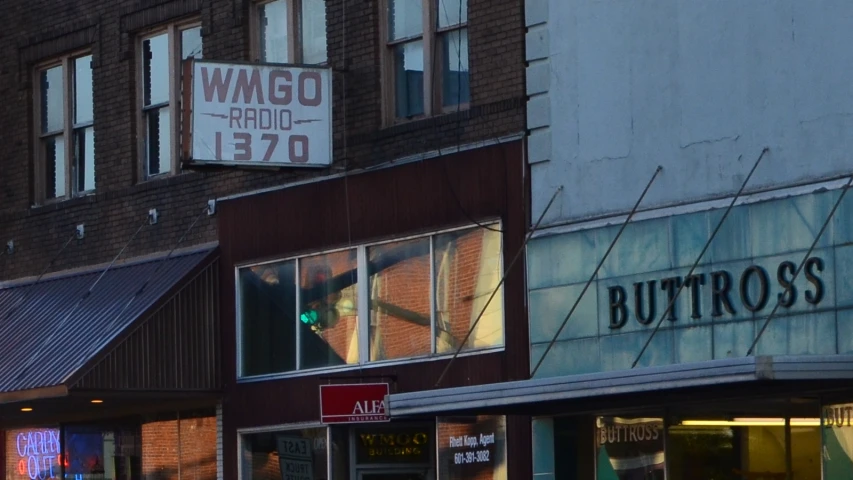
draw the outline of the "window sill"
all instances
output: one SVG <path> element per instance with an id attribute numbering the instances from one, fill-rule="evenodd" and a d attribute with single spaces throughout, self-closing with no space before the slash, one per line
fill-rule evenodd
<path id="1" fill-rule="evenodd" d="M 76 196 L 60 199 L 55 199 L 42 203 L 34 204 L 30 206 L 31 212 L 36 213 L 50 211 L 54 211 L 75 206 L 95 202 L 98 193 L 94 191 L 90 191 Z"/>
<path id="2" fill-rule="evenodd" d="M 337 373 L 357 370 L 362 371 L 392 366 L 420 364 L 424 363 L 447 360 L 453 357 L 449 354 L 444 354 L 426 357 L 414 357 L 399 359 L 376 361 L 364 364 L 356 364 L 312 369 L 244 377 L 237 377 L 237 383 L 251 383 L 302 377 L 309 376 L 317 376 L 329 373 Z M 457 357 L 465 357 L 483 355 L 505 351 L 505 346 L 498 346 L 468 351 L 460 353 Z"/>

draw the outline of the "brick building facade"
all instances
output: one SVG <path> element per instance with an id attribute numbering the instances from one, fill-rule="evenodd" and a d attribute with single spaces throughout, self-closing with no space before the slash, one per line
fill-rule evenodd
<path id="1" fill-rule="evenodd" d="M 0 91 L 5 96 L 0 128 L 6 147 L 0 154 L 0 241 L 0 285 L 51 287 L 81 273 L 98 279 L 81 290 L 69 291 L 52 310 L 39 313 L 54 334 L 31 342 L 46 348 L 88 325 L 96 334 L 81 367 L 53 380 L 3 384 L 3 377 L 20 379 L 41 353 L 21 353 L 23 359 L 0 364 L 0 430 L 5 432 L 6 477 L 11 479 L 12 439 L 22 427 L 82 422 L 109 424 L 115 418 L 221 407 L 223 427 L 216 431 L 214 417 L 180 421 L 202 433 L 176 437 L 174 420 L 148 424 L 139 418 L 143 478 L 234 478 L 241 465 L 234 453 L 243 429 L 316 421 L 316 387 L 330 372 L 241 384 L 234 363 L 238 346 L 234 272 L 238 265 L 474 226 L 498 221 L 497 272 L 521 249 L 527 218 L 523 133 L 525 128 L 524 11 L 522 0 L 434 1 L 434 7 L 464 8 L 466 20 L 446 31 L 421 32 L 427 63 L 437 61 L 442 37 L 465 30 L 468 100 L 450 108 L 438 101 L 433 112 L 400 121 L 389 116 L 389 59 L 397 47 L 388 37 L 389 0 L 324 0 L 327 66 L 332 70 L 332 165 L 319 169 L 265 169 L 190 167 L 173 158 L 173 172 L 148 176 L 151 124 L 147 109 L 149 36 L 168 27 L 172 101 L 164 108 L 175 116 L 179 46 L 184 30 L 198 28 L 204 60 L 257 62 L 258 11 L 264 0 L 89 0 L 66 2 L 9 0 L 0 15 L 11 28 L 0 43 Z M 395 320 L 393 311 L 378 311 L 387 339 L 384 356 L 400 360 L 403 366 L 374 368 L 347 381 L 362 381 L 377 376 L 389 378 L 397 392 L 432 388 L 455 345 L 466 333 L 484 298 L 501 278 L 475 279 L 487 246 L 481 237 L 458 243 L 460 263 L 447 267 L 441 288 L 452 293 L 437 310 L 447 324 L 445 340 L 431 340 L 430 327 Z M 495 301 L 503 309 L 482 322 L 500 330 L 481 356 L 460 357 L 445 384 L 467 384 L 523 377 L 528 358 L 523 301 L 523 266 L 516 265 Z M 57 166 L 45 167 L 45 156 L 60 155 L 48 132 L 51 112 L 44 76 L 47 69 L 62 65 L 64 139 L 84 143 L 78 136 L 75 59 L 91 54 L 91 125 L 79 127 L 94 136 L 94 175 L 87 171 L 91 189 L 78 188 L 83 167 L 65 173 L 69 189 L 61 200 L 60 188 L 44 186 L 61 176 Z M 384 270 L 378 295 L 407 310 L 430 314 L 430 270 L 441 270 L 424 258 L 415 269 Z M 317 335 L 341 357 L 351 350 L 359 316 L 344 312 L 335 327 Z M 0 334 L 10 335 L 30 320 L 17 299 L 6 304 L 0 298 Z M 102 327 L 83 318 L 95 296 L 116 287 L 101 304 Z M 141 272 L 122 283 L 98 275 L 124 264 Z M 431 348 L 436 343 L 435 362 L 408 366 L 406 359 Z M 22 299 L 47 305 L 58 293 L 27 293 Z M 152 285 L 171 275 L 159 298 L 146 298 Z M 510 469 L 527 472 L 528 455 L 518 452 Z M 507 427 L 524 433 L 528 420 L 509 417 Z M 89 154 L 69 142 L 69 161 Z M 158 365 L 175 365 L 148 371 L 146 362 L 156 357 Z M 221 441 L 217 466 L 209 450 Z M 427 68 L 420 82 L 439 81 Z M 177 451 L 205 452 L 186 460 Z M 171 130 L 175 154 L 180 131 Z M 287 0 L 293 14 L 300 0 Z M 150 210 L 157 209 L 157 222 L 151 223 Z M 55 398 L 41 392 L 58 388 Z M 0 347 L 11 348 L 11 335 Z"/>

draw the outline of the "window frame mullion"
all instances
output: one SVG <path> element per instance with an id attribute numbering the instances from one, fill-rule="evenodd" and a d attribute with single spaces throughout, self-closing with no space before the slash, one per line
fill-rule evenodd
<path id="1" fill-rule="evenodd" d="M 431 355 L 437 355 L 437 343 L 436 339 L 438 335 L 436 311 L 436 284 L 434 239 L 436 235 L 429 235 L 429 256 L 430 266 L 429 270 L 430 278 L 430 311 Z"/>
<path id="2" fill-rule="evenodd" d="M 434 73 L 436 53 L 435 50 L 436 40 L 435 35 L 437 3 L 438 0 L 421 0 L 423 10 L 423 40 L 424 62 L 424 115 L 428 117 L 433 115 L 437 111 L 435 103 L 435 85 L 437 77 Z"/>
<path id="3" fill-rule="evenodd" d="M 289 35 L 288 44 L 288 63 L 297 64 L 302 64 L 301 31 L 301 2 L 298 0 L 286 0 L 288 37 Z M 300 46 L 296 45 L 300 42 Z"/>
<path id="4" fill-rule="evenodd" d="M 365 364 L 369 363 L 370 348 L 369 317 L 370 313 L 369 298 L 369 277 L 367 255 L 367 248 L 365 245 L 357 246 L 357 282 L 358 286 L 357 291 L 357 310 L 358 314 L 357 329 L 359 352 L 359 364 Z"/>
<path id="5" fill-rule="evenodd" d="M 65 144 L 65 157 L 63 160 L 65 163 L 65 195 L 56 198 L 71 198 L 76 195 L 75 186 L 73 180 L 75 176 L 74 165 L 73 117 L 74 93 L 73 75 L 71 65 L 71 56 L 66 56 L 62 58 L 63 78 L 63 92 L 64 98 L 63 113 L 64 117 L 63 126 L 63 137 Z"/>

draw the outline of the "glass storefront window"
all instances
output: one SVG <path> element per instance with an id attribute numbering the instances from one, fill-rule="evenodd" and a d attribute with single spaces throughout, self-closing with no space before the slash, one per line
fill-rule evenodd
<path id="1" fill-rule="evenodd" d="M 505 416 L 474 416 L 472 417 L 450 417 L 437 419 L 438 465 L 440 480 L 465 480 L 469 479 L 488 480 L 507 480 L 506 451 L 506 423 Z"/>
<path id="2" fill-rule="evenodd" d="M 60 463 L 61 457 L 60 431 L 56 427 L 34 427 L 21 429 L 13 429 L 5 431 L 6 471 L 6 480 L 13 480 L 52 479 L 61 478 Z"/>
<path id="3" fill-rule="evenodd" d="M 819 419 L 753 418 L 735 418 L 730 420 L 687 420 L 669 427 L 667 450 L 669 474 L 668 478 L 676 480 L 702 478 L 739 480 L 743 478 L 761 478 L 785 480 L 817 480 L 821 479 Z"/>
<path id="4" fill-rule="evenodd" d="M 853 479 L 853 403 L 828 405 L 823 407 L 822 430 L 821 428 L 823 447 L 823 460 L 824 478 L 836 480 L 848 480 Z"/>
<path id="5" fill-rule="evenodd" d="M 380 360 L 428 355 L 431 351 L 430 268 L 430 238 L 426 237 L 417 239 L 380 245 L 368 249 L 370 284 L 370 344 L 371 360 Z"/>
<path id="6" fill-rule="evenodd" d="M 246 377 L 359 364 L 371 362 L 452 354 L 458 350 L 468 351 L 502 346 L 504 342 L 503 293 L 499 287 L 502 274 L 502 237 L 497 225 L 467 228 L 393 242 L 360 246 L 345 250 L 237 268 L 240 377 Z"/>
<path id="7" fill-rule="evenodd" d="M 597 466 L 598 480 L 663 480 L 665 462 L 663 420 L 659 418 L 598 417 L 596 424 Z"/>
<path id="8" fill-rule="evenodd" d="M 280 480 L 290 478 L 310 478 L 316 480 L 328 480 L 327 449 L 327 428 L 306 428 L 302 429 L 241 434 L 241 468 L 243 480 Z"/>
<path id="9" fill-rule="evenodd" d="M 359 359 L 357 316 L 357 253 L 354 249 L 300 259 L 300 308 L 299 323 L 300 369 L 316 368 L 358 363 Z"/>

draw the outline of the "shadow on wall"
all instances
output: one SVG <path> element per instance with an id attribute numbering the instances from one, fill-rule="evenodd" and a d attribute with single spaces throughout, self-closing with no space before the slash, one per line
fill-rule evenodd
<path id="1" fill-rule="evenodd" d="M 192 462 L 183 462 L 179 469 L 178 465 L 170 466 L 162 466 L 150 471 L 143 466 L 142 480 L 213 480 L 217 479 L 216 454 L 204 457 Z"/>

